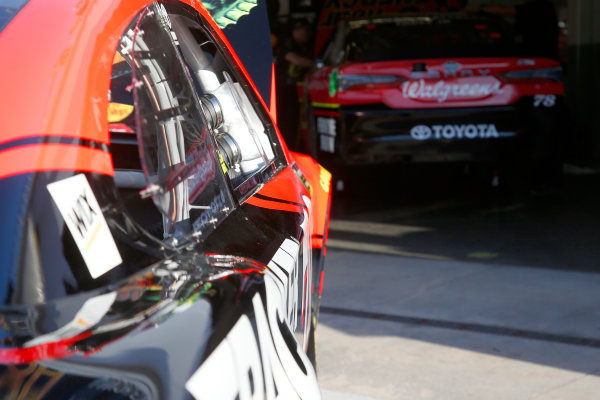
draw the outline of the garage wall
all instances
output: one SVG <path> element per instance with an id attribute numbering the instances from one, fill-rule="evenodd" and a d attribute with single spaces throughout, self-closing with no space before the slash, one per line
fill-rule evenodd
<path id="1" fill-rule="evenodd" d="M 576 159 L 587 161 L 595 165 L 600 165 L 600 23 L 600 0 L 569 0 L 568 6 L 569 20 L 567 86 L 567 99 L 573 121 L 571 132 L 567 133 L 572 137 L 574 145 L 571 151 L 571 156 Z"/>

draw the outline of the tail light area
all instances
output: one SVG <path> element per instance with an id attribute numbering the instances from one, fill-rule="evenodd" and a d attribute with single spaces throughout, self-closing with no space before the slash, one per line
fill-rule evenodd
<path id="1" fill-rule="evenodd" d="M 532 69 L 516 71 L 512 71 L 499 75 L 504 80 L 510 82 L 535 81 L 537 83 L 563 83 L 563 71 L 561 67 L 552 67 L 554 68 L 536 69 Z"/>
<path id="2" fill-rule="evenodd" d="M 406 78 L 400 76 L 390 75 L 369 75 L 347 74 L 338 74 L 330 77 L 330 86 L 335 87 L 337 92 L 341 92 L 349 90 L 365 90 L 386 89 L 399 88 Z M 554 68 L 534 69 L 520 70 L 507 72 L 497 75 L 500 80 L 506 83 L 564 83 L 563 71 L 561 67 L 552 67 Z"/>
<path id="3" fill-rule="evenodd" d="M 337 91 L 345 91 L 350 89 L 355 90 L 369 90 L 378 89 L 395 88 L 399 87 L 402 82 L 406 80 L 405 78 L 392 75 L 359 75 L 337 74 Z"/>

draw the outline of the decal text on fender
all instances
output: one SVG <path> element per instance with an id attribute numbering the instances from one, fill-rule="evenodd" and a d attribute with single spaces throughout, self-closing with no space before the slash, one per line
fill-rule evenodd
<path id="1" fill-rule="evenodd" d="M 300 243 L 290 239 L 284 240 L 268 265 L 269 273 L 264 274 L 265 304 L 258 292 L 252 297 L 253 321 L 247 316 L 252 314 L 242 314 L 231 330 L 186 383 L 185 387 L 196 400 L 209 399 L 239 400 L 260 399 L 321 399 L 315 371 L 298 339 L 302 335 L 305 349 L 310 331 L 312 274 L 312 259 L 310 255 L 310 239 L 312 232 L 309 216 L 312 201 L 304 195 L 303 200 L 307 208 L 301 227 L 304 236 Z M 299 336 L 297 330 L 303 331 Z"/>
<path id="2" fill-rule="evenodd" d="M 320 174 L 320 184 L 322 189 L 327 193 L 329 193 L 331 184 L 331 178 L 332 176 L 330 172 L 325 169 L 321 167 Z"/>
<path id="3" fill-rule="evenodd" d="M 75 242 L 83 258 L 91 277 L 95 279 L 122 263 L 122 259 L 114 239 L 96 198 L 84 174 L 79 174 L 48 184 L 47 188 L 51 196 Z"/>
<path id="4" fill-rule="evenodd" d="M 310 362 L 298 344 L 288 339 L 293 334 L 285 320 L 283 305 L 278 299 L 281 289 L 276 279 L 266 277 L 266 291 L 267 299 L 265 308 L 259 294 L 255 294 L 252 300 L 256 321 L 255 329 L 247 314 L 242 315 L 230 332 L 186 383 L 186 388 L 197 400 L 206 399 L 242 400 L 257 399 L 320 399 L 315 372 Z"/>

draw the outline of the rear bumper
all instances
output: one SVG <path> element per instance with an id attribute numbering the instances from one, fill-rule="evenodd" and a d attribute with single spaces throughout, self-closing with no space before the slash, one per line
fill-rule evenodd
<path id="1" fill-rule="evenodd" d="M 559 131 L 564 116 L 562 104 L 549 108 L 533 108 L 529 99 L 523 99 L 513 106 L 452 109 L 418 110 L 399 110 L 389 109 L 384 106 L 358 107 L 341 107 L 337 115 L 321 114 L 315 109 L 316 146 L 320 157 L 341 159 L 344 164 L 373 164 L 391 162 L 449 162 L 472 161 L 507 161 L 519 159 L 548 159 L 556 156 Z"/>

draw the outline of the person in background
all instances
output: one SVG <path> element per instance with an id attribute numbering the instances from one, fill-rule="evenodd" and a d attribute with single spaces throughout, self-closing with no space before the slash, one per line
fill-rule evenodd
<path id="1" fill-rule="evenodd" d="M 289 148 L 297 152 L 302 144 L 299 125 L 300 121 L 301 89 L 306 72 L 313 66 L 313 54 L 312 29 L 307 20 L 298 20 L 293 23 L 291 33 L 280 44 L 277 50 L 276 67 L 277 102 L 278 126 Z"/>

